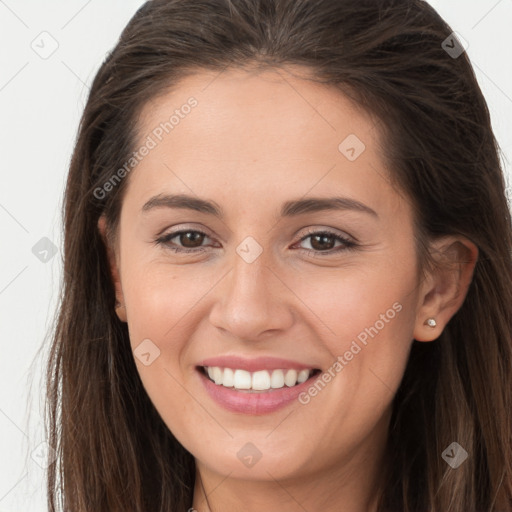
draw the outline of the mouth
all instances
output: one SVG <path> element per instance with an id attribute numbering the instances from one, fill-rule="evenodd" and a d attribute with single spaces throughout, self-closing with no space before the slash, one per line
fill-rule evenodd
<path id="1" fill-rule="evenodd" d="M 291 368 L 281 369 L 260 370 L 252 372 L 243 369 L 214 366 L 199 366 L 195 368 L 211 382 L 222 388 L 230 388 L 236 392 L 247 393 L 271 393 L 284 389 L 297 387 L 306 382 L 315 378 L 321 371 L 319 368 L 299 368 L 295 369 Z"/>
<path id="2" fill-rule="evenodd" d="M 318 367 L 310 366 L 306 363 L 272 356 L 262 356 L 250 358 L 233 354 L 226 354 L 209 358 L 196 363 L 195 370 L 206 393 L 215 404 L 230 412 L 251 415 L 269 414 L 294 404 L 302 406 L 299 398 L 309 387 L 315 385 L 312 380 L 317 380 L 321 371 Z"/>

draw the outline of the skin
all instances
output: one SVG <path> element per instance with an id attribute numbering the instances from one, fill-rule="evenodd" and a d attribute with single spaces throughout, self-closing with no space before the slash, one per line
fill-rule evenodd
<path id="1" fill-rule="evenodd" d="M 433 246 L 453 264 L 424 274 L 418 266 L 411 205 L 404 194 L 392 187 L 380 153 L 380 136 L 374 120 L 337 91 L 303 79 L 291 68 L 270 71 L 227 70 L 219 75 L 204 71 L 185 78 L 173 91 L 147 103 L 139 119 L 140 142 L 193 95 L 199 103 L 131 172 L 123 202 L 117 241 L 109 250 L 112 277 L 121 306 L 117 311 L 120 319 L 128 323 L 133 350 L 146 338 L 159 347 L 160 355 L 147 367 L 135 356 L 138 372 L 152 402 L 171 431 L 196 458 L 197 474 L 193 506 L 198 511 L 320 511 L 362 512 L 375 511 L 381 478 L 385 473 L 384 452 L 392 400 L 403 376 L 413 338 L 426 342 L 435 340 L 464 299 L 477 256 L 477 248 L 467 240 L 453 237 L 437 240 Z M 295 360 L 325 371 L 350 348 L 352 341 L 397 302 L 402 308 L 323 389 L 305 405 L 297 401 L 273 413 L 256 416 L 232 413 L 217 405 L 204 390 L 195 367 L 201 359 L 217 355 L 272 356 Z M 280 218 L 282 203 L 302 198 L 342 196 L 362 203 L 375 211 L 376 215 L 356 210 L 327 210 Z M 222 218 L 188 209 L 158 208 L 142 213 L 141 208 L 153 195 L 178 192 L 214 201 L 225 211 Z M 208 235 L 186 245 L 205 249 L 195 254 L 179 254 L 153 241 L 160 235 L 185 229 L 203 231 Z M 349 134 L 356 134 L 367 148 L 351 162 L 337 148 Z M 256 260 L 248 264 L 235 250 L 250 235 L 264 250 Z M 308 229 L 318 232 L 327 229 L 358 244 L 355 248 L 332 252 L 344 244 L 332 237 L 317 245 Z M 250 441 L 262 454 L 260 461 L 248 469 L 236 455 Z M 188 240 L 178 236 L 167 244 L 184 247 Z M 438 322 L 435 329 L 424 324 L 431 316 Z M 97 224 L 105 237 L 105 218 Z M 209 498 L 205 501 L 200 478 Z"/>

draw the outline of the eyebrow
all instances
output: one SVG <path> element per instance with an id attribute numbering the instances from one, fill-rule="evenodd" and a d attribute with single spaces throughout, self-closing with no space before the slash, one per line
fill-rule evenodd
<path id="1" fill-rule="evenodd" d="M 374 217 L 378 218 L 378 214 L 370 207 L 356 200 L 343 197 L 333 197 L 325 198 L 313 197 L 313 198 L 294 200 L 285 202 L 282 207 L 280 213 L 281 217 L 292 217 L 307 213 L 311 213 L 330 210 L 351 210 L 369 214 Z M 173 208 L 194 210 L 203 213 L 213 215 L 221 219 L 225 216 L 222 209 L 216 202 L 206 200 L 183 194 L 172 195 L 164 194 L 160 194 L 149 199 L 142 208 L 142 212 L 146 213 L 154 209 L 161 208 Z"/>

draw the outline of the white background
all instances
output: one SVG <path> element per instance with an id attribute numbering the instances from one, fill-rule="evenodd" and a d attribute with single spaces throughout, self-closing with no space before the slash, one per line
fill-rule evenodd
<path id="1" fill-rule="evenodd" d="M 1 155 L 0 220 L 1 234 L 0 297 L 0 512 L 45 512 L 44 471 L 31 456 L 35 449 L 35 460 L 45 437 L 42 421 L 44 386 L 41 373 L 48 343 L 47 335 L 55 309 L 61 275 L 61 226 L 60 209 L 66 176 L 80 115 L 84 106 L 88 87 L 107 51 L 114 46 L 122 29 L 143 1 L 139 0 L 46 0 L 0 0 L 0 140 Z M 431 0 L 430 2 L 448 22 L 469 44 L 468 53 L 489 106 L 495 132 L 503 152 L 504 165 L 510 184 L 512 180 L 512 60 L 510 53 L 512 46 L 512 0 Z M 48 59 L 42 59 L 31 47 L 44 30 L 59 44 L 57 49 Z M 45 264 L 32 254 L 32 247 L 43 237 L 49 238 L 57 247 L 58 253 Z"/>

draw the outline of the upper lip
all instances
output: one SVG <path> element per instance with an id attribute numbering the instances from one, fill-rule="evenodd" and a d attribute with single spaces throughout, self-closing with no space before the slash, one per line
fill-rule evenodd
<path id="1" fill-rule="evenodd" d="M 294 369 L 298 370 L 307 369 L 314 369 L 314 366 L 305 364 L 295 361 L 267 356 L 265 357 L 247 358 L 239 356 L 215 356 L 217 357 L 208 358 L 200 362 L 198 366 L 215 367 L 238 369 L 245 370 L 251 372 L 263 370 L 288 369 Z"/>

